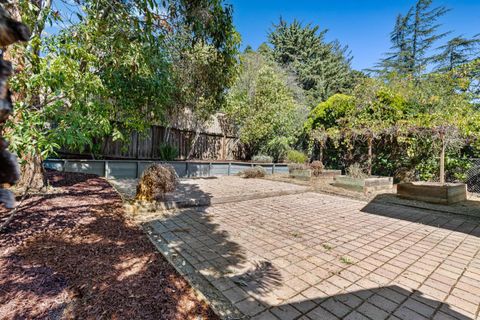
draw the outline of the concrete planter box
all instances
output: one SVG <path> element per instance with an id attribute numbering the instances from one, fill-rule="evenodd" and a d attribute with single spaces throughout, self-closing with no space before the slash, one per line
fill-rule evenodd
<path id="1" fill-rule="evenodd" d="M 303 180 L 310 180 L 312 176 L 312 170 L 310 169 L 289 169 L 289 176 L 292 178 Z"/>
<path id="2" fill-rule="evenodd" d="M 355 178 L 348 176 L 343 175 L 334 177 L 334 185 L 345 188 L 363 192 L 365 193 L 385 190 L 385 191 L 389 190 L 393 188 L 393 178 L 389 177 L 384 177 L 374 176 L 366 178 Z"/>
<path id="3" fill-rule="evenodd" d="M 323 180 L 334 180 L 334 178 L 341 175 L 341 170 L 323 170 L 321 174 L 318 176 L 314 176 L 315 178 Z"/>
<path id="4" fill-rule="evenodd" d="M 397 185 L 397 194 L 401 197 L 409 199 L 423 201 L 431 203 L 444 204 L 451 204 L 467 200 L 467 188 L 466 184 L 460 183 L 453 183 L 443 184 L 432 182 L 413 182 L 411 183 L 401 183 Z"/>

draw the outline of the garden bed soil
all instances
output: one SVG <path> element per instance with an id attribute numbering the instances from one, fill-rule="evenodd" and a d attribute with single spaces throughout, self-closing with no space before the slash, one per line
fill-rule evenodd
<path id="1" fill-rule="evenodd" d="M 414 182 L 410 183 L 401 183 L 397 185 L 397 192 L 398 196 L 409 199 L 423 201 L 431 203 L 444 204 L 451 204 L 461 202 L 467 200 L 467 188 L 466 184 L 460 183 L 454 183 L 442 184 L 435 182 Z"/>
<path id="2" fill-rule="evenodd" d="M 48 179 L 55 189 L 49 194 L 31 196 L 23 203 L 17 217 L 0 237 L 0 319 L 199 319 L 217 319 L 207 304 L 198 298 L 191 287 L 157 251 L 141 229 L 129 219 L 125 218 L 121 198 L 105 180 L 93 175 L 47 172 Z M 6 219 L 8 211 L 0 206 L 0 223 Z"/>
<path id="3" fill-rule="evenodd" d="M 336 186 L 345 188 L 366 193 L 377 192 L 379 191 L 390 190 L 393 188 L 393 178 L 389 177 L 385 177 L 375 176 L 364 178 L 356 178 L 348 176 L 336 176 L 334 179 L 334 185 Z"/>

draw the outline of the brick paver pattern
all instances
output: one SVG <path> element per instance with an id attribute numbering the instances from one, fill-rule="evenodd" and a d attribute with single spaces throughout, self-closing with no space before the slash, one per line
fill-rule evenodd
<path id="1" fill-rule="evenodd" d="M 413 208 L 363 202 L 334 196 L 306 192 L 306 193 L 222 204 L 207 207 L 182 210 L 151 222 L 154 230 L 198 270 L 244 314 L 255 319 L 479 319 L 480 291 L 480 222 L 453 215 L 443 215 Z"/>
<path id="2" fill-rule="evenodd" d="M 171 193 L 167 193 L 164 200 L 169 201 L 184 201 L 188 199 L 211 198 L 227 198 L 258 194 L 268 192 L 292 192 L 306 190 L 308 187 L 288 183 L 280 182 L 275 183 L 267 180 L 258 179 L 252 180 L 243 179 L 238 176 L 224 176 L 220 177 L 197 178 L 189 179 L 181 179 L 175 191 Z M 116 187 L 116 189 L 121 193 L 128 198 L 134 197 L 138 179 L 118 179 L 109 181 Z"/>

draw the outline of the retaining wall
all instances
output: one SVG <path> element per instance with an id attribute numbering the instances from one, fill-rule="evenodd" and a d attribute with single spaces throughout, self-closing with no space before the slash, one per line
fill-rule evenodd
<path id="1" fill-rule="evenodd" d="M 264 167 L 268 174 L 279 173 L 288 173 L 288 169 L 287 164 L 261 163 L 227 162 L 182 161 L 158 161 L 124 160 L 86 160 L 64 159 L 49 159 L 44 161 L 44 167 L 48 169 L 53 169 L 59 171 L 89 173 L 112 179 L 138 178 L 149 165 L 153 163 L 164 163 L 172 165 L 180 178 L 201 177 L 229 175 L 234 175 L 250 167 L 259 166 Z"/>

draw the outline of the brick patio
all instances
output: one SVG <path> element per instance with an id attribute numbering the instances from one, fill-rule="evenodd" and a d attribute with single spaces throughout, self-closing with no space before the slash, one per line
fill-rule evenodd
<path id="1" fill-rule="evenodd" d="M 210 299 L 218 299 L 233 312 L 222 311 L 224 318 L 235 318 L 240 313 L 252 319 L 479 319 L 480 291 L 480 220 L 401 206 L 365 202 L 311 192 L 304 193 L 217 204 L 211 206 L 186 209 L 159 215 L 144 225 L 155 243 L 197 289 Z M 266 180 L 243 180 L 244 190 L 256 190 L 269 187 L 256 188 L 256 183 L 266 184 Z M 226 190 L 221 179 L 216 179 L 215 184 L 217 190 Z"/>

